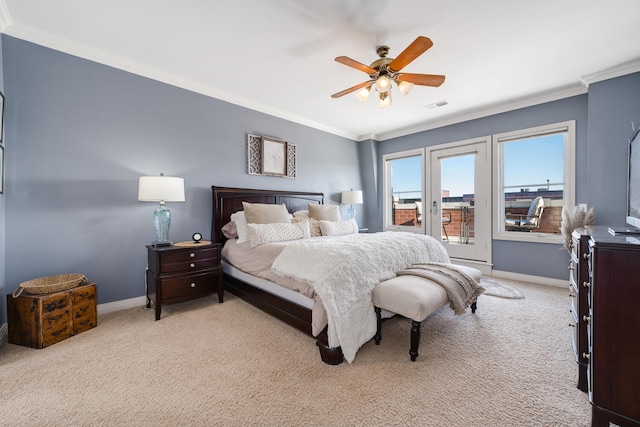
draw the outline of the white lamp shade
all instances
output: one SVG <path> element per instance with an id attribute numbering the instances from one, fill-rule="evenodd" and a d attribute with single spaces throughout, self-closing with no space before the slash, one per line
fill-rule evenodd
<path id="1" fill-rule="evenodd" d="M 139 180 L 138 200 L 146 202 L 185 202 L 184 178 L 165 176 L 141 176 Z"/>
<path id="2" fill-rule="evenodd" d="M 352 190 L 350 191 L 343 191 L 341 194 L 341 200 L 342 204 L 362 204 L 363 202 L 363 195 L 362 191 L 358 190 L 356 191 Z"/>

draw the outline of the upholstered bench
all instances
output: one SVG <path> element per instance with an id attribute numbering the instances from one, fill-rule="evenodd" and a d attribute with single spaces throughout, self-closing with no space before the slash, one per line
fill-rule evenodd
<path id="1" fill-rule="evenodd" d="M 421 323 L 431 314 L 443 306 L 450 303 L 445 289 L 434 281 L 421 277 L 409 275 L 402 275 L 382 282 L 373 289 L 373 301 L 375 308 L 377 320 L 377 331 L 374 339 L 376 344 L 381 344 L 382 310 L 403 316 L 412 320 L 410 352 L 411 360 L 415 361 L 418 355 Z M 465 273 L 479 283 L 482 275 L 480 271 L 474 268 L 459 266 Z M 473 314 L 475 312 L 477 305 L 475 301 L 470 307 Z"/>

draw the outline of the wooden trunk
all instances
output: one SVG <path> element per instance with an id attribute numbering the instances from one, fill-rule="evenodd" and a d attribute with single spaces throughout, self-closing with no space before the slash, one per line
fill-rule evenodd
<path id="1" fill-rule="evenodd" d="M 80 285 L 65 291 L 41 295 L 33 295 L 24 293 L 17 298 L 13 298 L 11 294 L 7 294 L 8 330 L 8 342 L 14 344 L 37 348 L 43 348 L 90 329 L 97 325 L 96 284 Z"/>

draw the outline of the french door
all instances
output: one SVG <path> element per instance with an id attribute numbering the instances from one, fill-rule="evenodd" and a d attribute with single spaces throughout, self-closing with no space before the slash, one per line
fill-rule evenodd
<path id="1" fill-rule="evenodd" d="M 429 192 L 430 234 L 444 244 L 451 258 L 486 263 L 491 263 L 490 166 L 490 159 L 488 154 L 489 138 L 485 139 L 465 141 L 431 148 L 429 152 L 430 167 L 428 172 Z"/>

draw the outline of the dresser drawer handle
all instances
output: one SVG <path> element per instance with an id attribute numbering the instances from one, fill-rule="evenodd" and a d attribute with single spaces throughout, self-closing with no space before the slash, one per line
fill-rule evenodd
<path id="1" fill-rule="evenodd" d="M 585 322 L 589 322 L 590 320 L 590 316 L 585 315 L 584 314 L 583 319 Z"/>
<path id="2" fill-rule="evenodd" d="M 195 253 L 191 253 L 188 255 L 192 258 L 195 257 Z"/>
<path id="3" fill-rule="evenodd" d="M 194 263 L 190 263 L 190 267 L 193 268 L 195 267 L 195 264 Z"/>
<path id="4" fill-rule="evenodd" d="M 590 287 L 590 282 L 586 281 L 583 282 L 583 287 L 587 288 Z"/>
<path id="5" fill-rule="evenodd" d="M 79 308 L 79 310 L 77 311 L 85 313 L 88 311 L 89 307 L 90 306 L 87 306 Z"/>
<path id="6" fill-rule="evenodd" d="M 585 352 L 583 352 L 582 356 L 584 357 L 582 358 L 589 359 L 590 359 L 590 354 Z"/>
<path id="7" fill-rule="evenodd" d="M 89 292 L 82 292 L 84 293 L 79 293 L 78 296 L 82 298 L 86 298 L 89 294 Z"/>
<path id="8" fill-rule="evenodd" d="M 61 319 L 62 317 L 62 315 L 59 315 L 51 317 L 51 321 L 55 322 Z"/>
<path id="9" fill-rule="evenodd" d="M 195 283 L 191 283 L 190 287 L 191 286 L 193 288 L 197 287 L 196 286 L 196 284 Z"/>
<path id="10" fill-rule="evenodd" d="M 583 256 L 584 259 L 589 260 L 591 259 L 591 253 L 584 253 Z"/>

